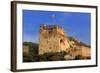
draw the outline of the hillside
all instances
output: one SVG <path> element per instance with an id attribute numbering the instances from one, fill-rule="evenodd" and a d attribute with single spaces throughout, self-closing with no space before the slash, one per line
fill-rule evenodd
<path id="1" fill-rule="evenodd" d="M 90 48 L 90 45 L 88 45 L 74 38 L 70 36 L 66 37 L 70 40 L 68 41 L 74 41 L 77 45 L 82 46 L 84 46 Z"/>
<path id="2" fill-rule="evenodd" d="M 54 53 L 52 52 L 46 53 L 42 55 L 39 55 L 38 52 L 39 47 L 38 49 L 39 44 L 31 42 L 23 42 L 23 50 L 27 49 L 26 50 L 25 52 L 24 50 L 23 57 L 23 62 L 31 62 L 46 61 L 51 61 L 66 60 L 77 60 L 86 59 L 90 59 L 90 54 L 91 56 L 90 51 L 90 45 L 85 44 L 81 42 L 80 41 L 75 39 L 76 38 L 71 37 L 67 37 L 69 40 L 69 42 L 72 42 L 73 40 L 74 44 L 73 46 L 72 44 L 69 51 L 56 52 Z M 77 47 L 74 47 L 75 46 Z"/>

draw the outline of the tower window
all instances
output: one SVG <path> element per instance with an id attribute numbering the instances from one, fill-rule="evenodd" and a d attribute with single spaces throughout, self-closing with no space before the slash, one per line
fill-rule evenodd
<path id="1" fill-rule="evenodd" d="M 63 43 L 63 40 L 61 38 L 60 43 Z"/>
<path id="2" fill-rule="evenodd" d="M 61 44 L 65 45 L 64 41 L 61 39 L 60 42 Z"/>

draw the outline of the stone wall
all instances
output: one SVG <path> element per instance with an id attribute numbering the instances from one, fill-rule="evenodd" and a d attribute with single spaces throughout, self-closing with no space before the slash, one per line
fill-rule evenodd
<path id="1" fill-rule="evenodd" d="M 81 47 L 82 53 L 81 54 L 83 58 L 87 58 L 91 57 L 91 48 L 83 46 Z"/>
<path id="2" fill-rule="evenodd" d="M 54 26 L 50 27 L 52 26 L 41 26 L 40 28 L 39 41 L 39 54 L 42 54 L 50 52 L 56 52 L 67 51 L 65 50 L 69 48 L 68 40 L 66 34 L 65 34 L 63 29 L 60 27 L 56 26 L 52 27 Z"/>
<path id="3" fill-rule="evenodd" d="M 91 49 L 90 48 L 86 46 L 81 43 L 80 42 L 79 40 L 71 38 L 69 40 L 69 38 L 61 27 L 57 26 L 50 26 L 46 25 L 48 26 L 42 26 L 40 27 L 39 38 L 39 55 L 46 53 L 53 52 L 60 52 L 64 51 L 69 54 L 65 56 L 65 58 L 66 60 L 71 59 L 73 59 L 78 56 L 79 57 L 83 59 L 88 58 L 92 57 L 91 56 Z"/>

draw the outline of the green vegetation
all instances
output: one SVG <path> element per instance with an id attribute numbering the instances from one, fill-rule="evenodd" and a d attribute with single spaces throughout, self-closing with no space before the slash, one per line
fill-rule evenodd
<path id="1" fill-rule="evenodd" d="M 31 54 L 38 54 L 38 44 L 36 43 L 28 42 L 24 42 L 23 45 L 28 46 L 29 46 L 29 50 Z"/>
<path id="2" fill-rule="evenodd" d="M 38 48 L 38 44 L 36 43 L 28 42 L 24 42 L 23 45 L 28 46 L 31 48 L 39 49 Z"/>
<path id="3" fill-rule="evenodd" d="M 30 54 L 29 56 L 26 61 L 24 57 L 24 62 L 34 62 L 47 61 L 56 61 L 65 60 L 64 57 L 64 55 L 68 54 L 65 52 L 59 52 L 51 53 L 53 52 L 49 53 L 46 53 L 42 55 L 38 55 L 32 54 L 34 55 Z"/>
<path id="4" fill-rule="evenodd" d="M 84 42 L 80 42 L 80 45 L 85 46 L 89 48 L 91 48 L 91 46 L 83 43 Z"/>
<path id="5" fill-rule="evenodd" d="M 23 45 L 25 46 L 29 46 L 29 54 L 26 58 L 23 54 L 23 62 L 38 62 L 42 61 L 40 62 L 45 61 L 58 61 L 65 60 L 64 56 L 66 55 L 70 55 L 69 51 L 68 53 L 64 51 L 60 52 L 54 52 L 56 53 L 51 52 L 43 54 L 44 55 L 39 55 L 38 52 L 38 44 L 36 43 L 28 42 L 24 42 Z M 77 46 L 85 46 L 90 48 L 90 45 L 87 45 L 77 40 L 72 37 L 68 37 L 69 41 L 74 41 Z M 72 60 L 81 60 L 82 58 L 80 55 L 78 56 L 77 56 Z M 87 59 L 88 59 L 88 58 L 87 57 Z"/>
<path id="6" fill-rule="evenodd" d="M 82 42 L 77 40 L 77 39 L 74 38 L 69 36 L 68 38 L 70 41 L 74 41 L 76 45 L 81 46 L 85 46 L 90 48 L 91 46 L 86 44 Z"/>
<path id="7" fill-rule="evenodd" d="M 31 53 L 27 59 L 26 60 L 25 57 L 23 62 L 37 62 L 50 61 L 62 61 L 67 60 L 63 57 L 66 55 L 67 55 L 69 54 L 63 51 L 62 52 L 58 52 L 52 53 L 53 52 L 42 54 L 44 55 L 34 55 L 36 54 L 32 55 Z M 77 56 L 72 60 L 81 60 L 82 58 L 80 55 L 78 56 Z"/>

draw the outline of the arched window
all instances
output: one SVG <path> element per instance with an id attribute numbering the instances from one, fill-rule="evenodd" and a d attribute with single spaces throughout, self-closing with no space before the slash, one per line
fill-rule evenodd
<path id="1" fill-rule="evenodd" d="M 61 38 L 60 43 L 63 43 L 63 40 Z"/>
<path id="2" fill-rule="evenodd" d="M 62 39 L 60 39 L 60 43 L 64 45 L 65 45 L 64 40 Z"/>

